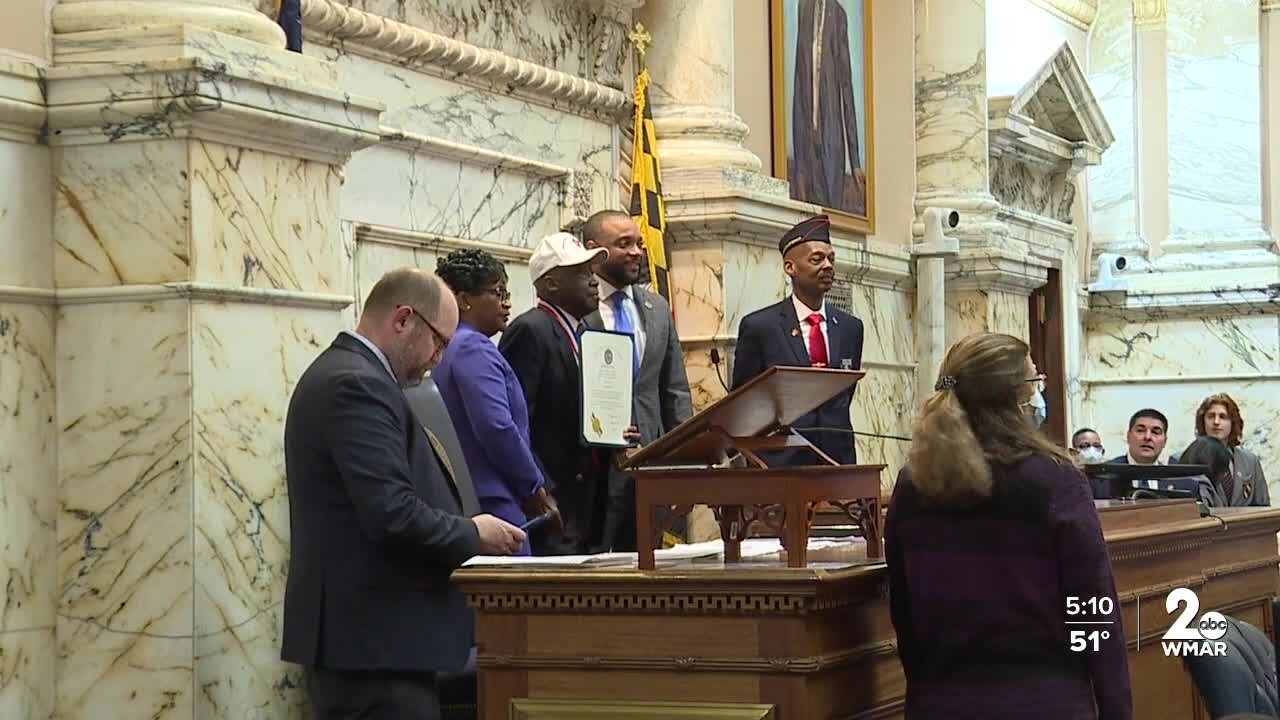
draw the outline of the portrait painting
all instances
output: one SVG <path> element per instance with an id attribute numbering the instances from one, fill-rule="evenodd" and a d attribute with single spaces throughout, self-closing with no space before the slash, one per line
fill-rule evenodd
<path id="1" fill-rule="evenodd" d="M 789 181 L 791 198 L 819 205 L 828 211 L 834 224 L 867 233 L 874 232 L 874 181 L 872 149 L 872 64 L 870 22 L 871 0 L 771 0 L 772 88 L 774 175 Z"/>

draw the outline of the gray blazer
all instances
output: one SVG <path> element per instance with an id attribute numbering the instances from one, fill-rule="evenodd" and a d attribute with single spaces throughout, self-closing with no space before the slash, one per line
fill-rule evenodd
<path id="1" fill-rule="evenodd" d="M 633 422 L 639 430 L 642 444 L 650 443 L 692 416 L 690 390 L 683 358 L 669 303 L 659 295 L 637 285 L 633 287 L 634 297 L 646 338 L 645 346 L 633 392 Z M 600 550 L 632 551 L 636 547 L 634 479 L 609 462 L 608 493 Z M 600 314 L 596 312 L 583 319 L 588 326 L 595 329 L 605 329 Z"/>
<path id="2" fill-rule="evenodd" d="M 646 335 L 645 349 L 633 389 L 633 421 L 641 434 L 641 443 L 648 444 L 692 416 L 691 396 L 683 356 L 673 321 L 670 305 L 664 298 L 636 284 L 633 291 L 641 322 Z M 591 329 L 604 329 L 603 320 L 597 310 L 583 320 Z"/>
<path id="3" fill-rule="evenodd" d="M 1231 448 L 1233 459 L 1234 483 L 1232 496 L 1228 502 L 1220 502 L 1218 506 L 1242 507 L 1246 506 L 1263 507 L 1270 506 L 1269 491 L 1263 468 L 1258 456 L 1242 447 Z M 1174 453 L 1169 456 L 1169 464 L 1178 464 L 1182 453 Z M 1245 498 L 1245 484 L 1252 485 L 1252 494 Z M 1215 486 L 1215 494 L 1221 499 L 1221 494 Z"/>

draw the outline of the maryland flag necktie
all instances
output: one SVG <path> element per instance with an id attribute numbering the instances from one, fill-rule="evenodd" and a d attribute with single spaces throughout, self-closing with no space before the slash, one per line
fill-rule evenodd
<path id="1" fill-rule="evenodd" d="M 650 275 L 655 291 L 670 302 L 669 266 L 668 255 L 664 237 L 666 225 L 654 124 L 649 102 L 649 89 L 650 79 L 647 69 L 642 69 L 636 78 L 631 197 L 629 212 L 639 226 L 647 253 Z"/>

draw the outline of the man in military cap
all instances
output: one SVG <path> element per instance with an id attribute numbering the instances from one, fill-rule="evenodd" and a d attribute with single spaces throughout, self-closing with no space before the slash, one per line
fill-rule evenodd
<path id="1" fill-rule="evenodd" d="M 784 234 L 779 244 L 784 270 L 792 284 L 792 295 L 775 304 L 747 315 L 740 323 L 732 371 L 733 387 L 737 388 L 771 366 L 804 366 L 859 370 L 861 366 L 864 334 L 862 320 L 824 301 L 834 279 L 836 253 L 830 242 L 830 219 L 822 214 L 803 221 Z M 857 462 L 849 413 L 853 391 L 848 390 L 796 421 L 792 426 L 838 463 L 851 464 Z M 765 459 L 772 465 L 809 465 L 822 463 L 808 449 L 792 449 L 783 452 L 766 454 Z"/>

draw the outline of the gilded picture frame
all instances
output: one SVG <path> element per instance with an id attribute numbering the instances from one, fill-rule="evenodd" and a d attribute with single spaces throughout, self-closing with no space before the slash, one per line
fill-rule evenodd
<path id="1" fill-rule="evenodd" d="M 773 175 L 791 182 L 791 198 L 825 207 L 834 225 L 865 234 L 875 233 L 875 192 L 872 18 L 872 0 L 770 0 Z"/>
<path id="2" fill-rule="evenodd" d="M 776 720 L 775 706 L 770 704 L 610 701 L 512 699 L 509 714 L 510 720 L 653 720 L 658 717 L 667 720 Z"/>

